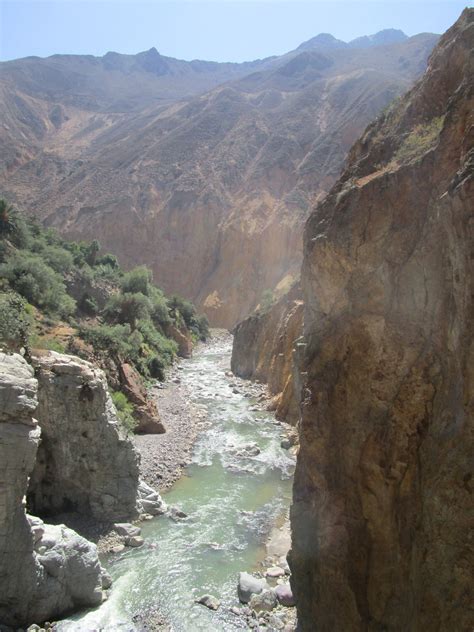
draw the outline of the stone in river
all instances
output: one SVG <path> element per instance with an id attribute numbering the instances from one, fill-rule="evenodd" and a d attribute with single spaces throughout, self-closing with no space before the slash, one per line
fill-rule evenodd
<path id="1" fill-rule="evenodd" d="M 215 597 L 211 595 L 204 595 L 198 599 L 197 603 L 201 604 L 212 610 L 217 610 L 220 606 L 220 601 Z"/>
<path id="2" fill-rule="evenodd" d="M 253 594 L 260 594 L 263 590 L 268 588 L 268 585 L 265 579 L 257 578 L 246 572 L 239 572 L 238 593 L 239 600 L 243 603 L 249 603 Z"/>
<path id="3" fill-rule="evenodd" d="M 125 542 L 127 546 L 132 547 L 139 547 L 143 545 L 144 543 L 144 539 L 140 536 L 135 536 L 131 537 L 128 537 Z"/>
<path id="4" fill-rule="evenodd" d="M 130 523 L 114 523 L 114 529 L 119 535 L 129 537 L 139 536 L 141 533 L 141 528 Z"/>

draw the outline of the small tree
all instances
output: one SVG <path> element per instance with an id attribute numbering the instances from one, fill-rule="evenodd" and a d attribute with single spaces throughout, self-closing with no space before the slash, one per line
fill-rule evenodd
<path id="1" fill-rule="evenodd" d="M 31 322 L 31 318 L 27 310 L 27 304 L 25 300 L 15 292 L 5 292 L 0 294 L 0 345 L 1 345 L 12 351 L 19 351 L 22 347 L 27 351 Z"/>
<path id="2" fill-rule="evenodd" d="M 7 203 L 5 199 L 0 199 L 0 237 L 5 237 L 11 234 L 15 231 L 16 224 L 13 216 L 14 210 L 12 206 Z"/>
<path id="3" fill-rule="evenodd" d="M 97 240 L 93 240 L 87 247 L 86 256 L 86 261 L 90 266 L 94 266 L 96 262 L 97 256 L 101 248 L 100 244 Z"/>

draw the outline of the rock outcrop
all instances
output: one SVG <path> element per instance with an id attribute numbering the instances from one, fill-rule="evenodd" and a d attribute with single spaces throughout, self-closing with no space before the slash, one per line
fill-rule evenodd
<path id="1" fill-rule="evenodd" d="M 293 352 L 296 341 L 302 334 L 303 303 L 300 285 L 296 284 L 274 304 L 265 311 L 257 311 L 235 327 L 231 364 L 232 372 L 240 377 L 266 383 L 269 391 L 275 398 L 273 404 L 278 419 L 296 425 L 299 417 L 298 389 L 299 381 L 294 366 Z"/>
<path id="2" fill-rule="evenodd" d="M 95 546 L 64 525 L 53 526 L 44 524 L 41 520 L 25 513 L 24 497 L 27 489 L 28 477 L 34 466 L 40 435 L 40 429 L 33 416 L 37 406 L 37 383 L 32 369 L 21 356 L 0 354 L 0 624 L 18 627 L 59 617 L 63 613 L 82 607 L 98 605 L 102 600 L 103 575 Z"/>
<path id="3" fill-rule="evenodd" d="M 131 442 L 122 435 L 119 428 L 116 412 L 108 392 L 104 373 L 89 363 L 76 357 L 49 352 L 35 356 L 33 362 L 39 384 L 37 417 L 41 426 L 42 436 L 37 459 L 31 478 L 28 494 L 29 507 L 34 513 L 42 516 L 71 511 L 79 511 L 103 521 L 115 521 L 137 516 L 139 472 L 139 460 Z"/>
<path id="4" fill-rule="evenodd" d="M 371 127 L 352 150 L 346 172 L 306 224 L 302 281 L 305 305 L 304 332 L 307 347 L 301 369 L 308 372 L 303 390 L 301 431 L 291 516 L 293 539 L 290 563 L 302 631 L 424 630 L 436 631 L 469 630 L 474 626 L 472 570 L 474 566 L 472 539 L 473 513 L 474 323 L 473 294 L 474 113 L 473 86 L 474 9 L 466 9 L 459 20 L 441 39 L 420 82 Z"/>
<path id="5" fill-rule="evenodd" d="M 165 428 L 161 421 L 158 409 L 155 402 L 148 396 L 139 374 L 129 363 L 122 363 L 118 365 L 118 370 L 121 390 L 134 406 L 134 410 L 133 414 L 137 424 L 134 432 L 138 434 L 161 434 L 165 432 Z"/>

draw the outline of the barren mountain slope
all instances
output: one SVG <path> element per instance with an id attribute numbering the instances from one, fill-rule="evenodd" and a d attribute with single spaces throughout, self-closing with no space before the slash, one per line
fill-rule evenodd
<path id="1" fill-rule="evenodd" d="M 56 126 L 49 121 L 39 153 L 30 160 L 17 162 L 0 177 L 0 190 L 72 237 L 97 238 L 118 255 L 125 266 L 143 262 L 153 267 L 156 280 L 169 292 L 179 292 L 204 308 L 215 325 L 231 326 L 254 308 L 266 288 L 285 289 L 297 274 L 301 261 L 301 229 L 314 200 L 324 196 L 338 175 L 348 148 L 374 116 L 397 94 L 405 90 L 423 68 L 436 36 L 420 35 L 389 46 L 361 49 L 322 49 L 291 53 L 271 62 L 267 68 L 220 87 L 200 97 L 159 109 L 152 107 L 137 113 L 93 112 L 70 105 L 61 105 L 62 118 Z"/>
<path id="2" fill-rule="evenodd" d="M 472 581 L 473 558 L 472 449 L 474 440 L 473 235 L 474 168 L 474 9 L 466 9 L 456 24 L 439 40 L 423 79 L 368 130 L 352 149 L 344 175 L 306 222 L 302 274 L 306 352 L 299 368 L 303 380 L 299 450 L 293 495 L 291 569 L 302 631 L 434 631 L 471 630 L 474 624 Z"/>

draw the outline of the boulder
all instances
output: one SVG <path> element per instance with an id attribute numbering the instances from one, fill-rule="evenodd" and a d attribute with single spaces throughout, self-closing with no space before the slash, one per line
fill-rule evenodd
<path id="1" fill-rule="evenodd" d="M 141 528 L 130 523 L 115 523 L 113 526 L 114 530 L 121 536 L 130 537 L 139 536 L 141 533 Z"/>
<path id="2" fill-rule="evenodd" d="M 257 578 L 246 572 L 240 572 L 238 582 L 238 594 L 239 600 L 243 603 L 249 603 L 253 594 L 260 594 L 263 590 L 268 588 L 268 585 L 265 579 Z"/>
<path id="3" fill-rule="evenodd" d="M 284 606 L 289 607 L 295 606 L 295 601 L 291 587 L 289 584 L 279 584 L 274 590 L 277 599 L 280 604 Z"/>
<path id="4" fill-rule="evenodd" d="M 277 566 L 273 566 L 273 567 L 268 568 L 266 572 L 266 576 L 270 578 L 276 578 L 281 577 L 285 575 L 285 570 L 282 568 Z"/>
<path id="5" fill-rule="evenodd" d="M 277 598 L 275 592 L 272 590 L 263 590 L 261 593 L 252 595 L 249 604 L 251 609 L 257 612 L 268 612 L 274 609 L 278 604 Z"/>
<path id="6" fill-rule="evenodd" d="M 32 512 L 40 514 L 52 514 L 70 511 L 77 511 L 101 520 L 115 521 L 138 516 L 139 457 L 132 444 L 121 432 L 115 408 L 110 397 L 104 373 L 91 364 L 74 356 L 49 352 L 33 357 L 39 387 L 37 417 L 41 427 L 42 437 L 28 492 L 28 501 Z"/>
<path id="7" fill-rule="evenodd" d="M 166 431 L 161 421 L 157 407 L 155 402 L 149 398 L 140 376 L 136 370 L 129 363 L 123 363 L 118 366 L 119 371 L 120 387 L 123 392 L 134 406 L 134 411 L 133 415 L 137 423 L 134 433 L 141 434 L 161 434 Z"/>
<path id="8" fill-rule="evenodd" d="M 221 603 L 217 598 L 211 595 L 205 595 L 201 596 L 197 601 L 197 603 L 201 604 L 212 610 L 216 610 L 220 607 Z"/>

